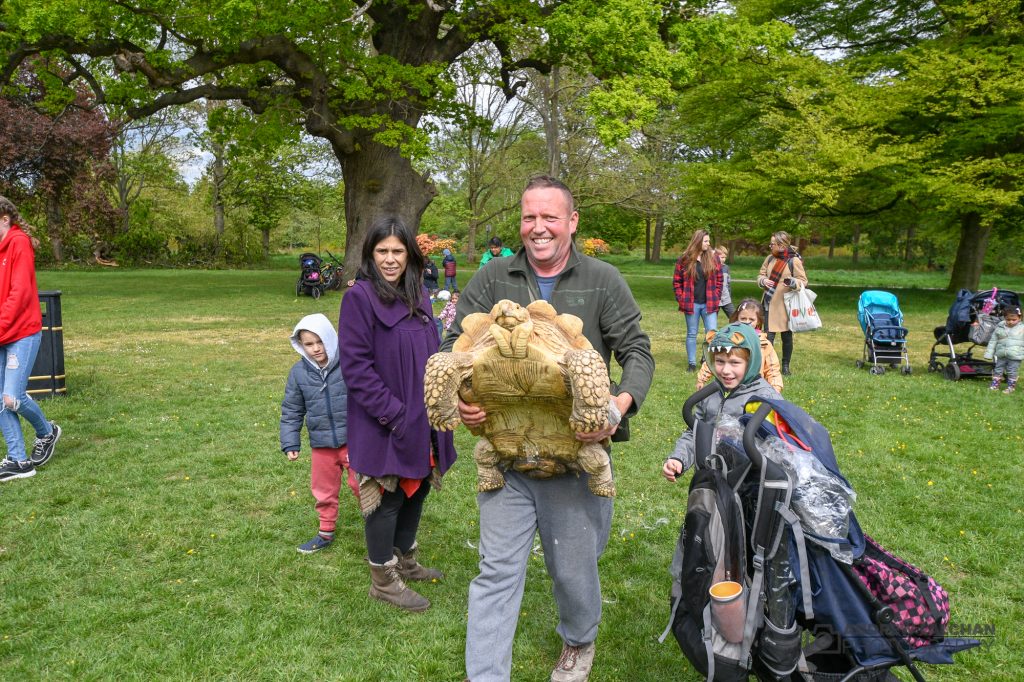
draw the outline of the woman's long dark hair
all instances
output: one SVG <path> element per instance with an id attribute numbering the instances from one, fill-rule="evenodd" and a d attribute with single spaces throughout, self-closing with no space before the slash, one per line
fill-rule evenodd
<path id="1" fill-rule="evenodd" d="M 706 278 L 710 278 L 711 274 L 717 269 L 719 261 L 714 252 L 714 248 L 709 246 L 707 250 L 703 250 L 703 238 L 710 235 L 706 230 L 698 229 L 694 233 L 681 258 L 687 274 L 690 278 L 696 278 L 696 263 L 700 261 Z"/>
<path id="2" fill-rule="evenodd" d="M 397 299 L 406 304 L 410 311 L 410 316 L 414 315 L 421 300 L 423 287 L 422 276 L 425 264 L 425 259 L 408 227 L 397 216 L 378 219 L 370 228 L 363 242 L 360 276 L 372 285 L 377 296 L 385 303 L 389 303 Z M 403 245 L 407 252 L 407 264 L 404 273 L 395 286 L 384 279 L 376 265 L 374 258 L 375 247 L 382 241 L 391 236 L 396 237 Z"/>

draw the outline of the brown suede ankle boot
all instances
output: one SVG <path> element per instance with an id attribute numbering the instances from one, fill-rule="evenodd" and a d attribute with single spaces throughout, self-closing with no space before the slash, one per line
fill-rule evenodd
<path id="1" fill-rule="evenodd" d="M 372 583 L 369 592 L 369 596 L 412 612 L 421 612 L 427 610 L 430 606 L 430 602 L 424 597 L 406 586 L 398 571 L 399 561 L 397 556 L 384 564 L 375 564 L 369 561 Z"/>
<path id="2" fill-rule="evenodd" d="M 441 571 L 418 564 L 416 557 L 418 549 L 418 544 L 413 544 L 412 548 L 404 555 L 398 548 L 394 548 L 394 552 L 398 560 L 398 570 L 399 574 L 404 580 L 415 581 L 430 581 L 442 579 L 444 575 Z"/>

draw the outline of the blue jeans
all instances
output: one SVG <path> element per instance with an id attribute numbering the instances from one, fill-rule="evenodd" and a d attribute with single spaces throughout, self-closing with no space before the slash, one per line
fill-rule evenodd
<path id="1" fill-rule="evenodd" d="M 704 326 L 705 332 L 717 330 L 717 312 L 711 313 L 706 313 L 706 304 L 694 303 L 694 312 L 691 314 L 685 314 L 687 330 L 686 341 L 686 346 L 687 358 L 690 365 L 695 365 L 698 359 L 696 342 L 699 324 L 702 318 Z"/>
<path id="2" fill-rule="evenodd" d="M 26 392 L 29 377 L 39 350 L 42 332 L 37 333 L 0 347 L 2 354 L 0 366 L 0 383 L 2 387 L 3 402 L 0 406 L 0 428 L 7 446 L 8 457 L 17 461 L 25 461 L 27 457 L 21 425 L 18 416 L 22 416 L 31 424 L 38 438 L 46 436 L 52 432 L 52 428 L 38 405 Z M 7 403 L 9 397 L 14 399 L 14 407 L 10 408 Z"/>
<path id="3" fill-rule="evenodd" d="M 455 276 L 445 276 L 445 288 L 451 292 L 455 292 L 458 291 L 457 281 Z"/>

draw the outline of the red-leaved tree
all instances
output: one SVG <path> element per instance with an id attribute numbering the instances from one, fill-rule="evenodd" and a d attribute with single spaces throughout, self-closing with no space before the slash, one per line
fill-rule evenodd
<path id="1" fill-rule="evenodd" d="M 79 89 L 72 101 L 52 101 L 47 81 L 40 77 L 31 64 L 26 64 L 21 69 L 13 86 L 5 90 L 0 103 L 0 191 L 25 207 L 23 212 L 45 214 L 46 232 L 55 262 L 65 260 L 65 243 L 69 237 L 81 235 L 94 246 L 104 242 L 117 222 L 117 212 L 103 188 L 101 180 L 110 176 L 109 154 L 115 130 L 100 109 L 95 107 L 90 95 L 84 88 Z"/>

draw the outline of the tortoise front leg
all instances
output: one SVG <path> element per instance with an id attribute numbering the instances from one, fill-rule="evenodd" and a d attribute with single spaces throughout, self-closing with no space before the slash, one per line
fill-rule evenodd
<path id="1" fill-rule="evenodd" d="M 424 384 L 425 403 L 429 424 L 438 431 L 451 431 L 461 422 L 458 410 L 459 389 L 462 384 L 472 373 L 472 355 L 468 353 L 436 353 L 429 358 L 425 369 Z"/>
<path id="2" fill-rule="evenodd" d="M 608 411 L 610 395 L 610 384 L 605 364 L 597 350 L 568 350 L 563 358 L 566 374 L 566 383 L 573 397 L 572 412 L 570 416 L 570 425 L 575 432 L 586 433 L 600 430 L 608 426 Z"/>

